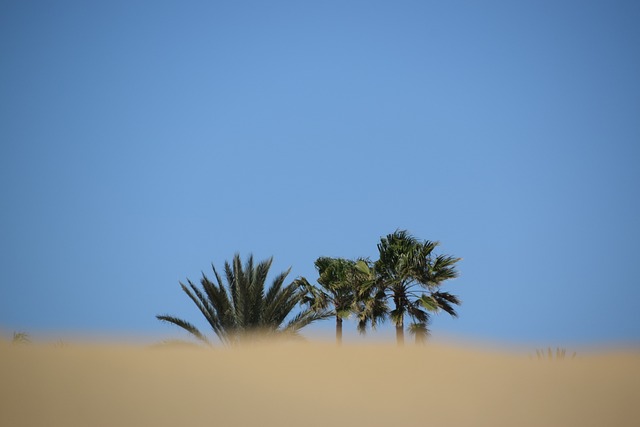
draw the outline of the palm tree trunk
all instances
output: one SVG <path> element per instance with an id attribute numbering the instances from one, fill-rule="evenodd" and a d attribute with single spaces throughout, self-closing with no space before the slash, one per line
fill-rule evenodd
<path id="1" fill-rule="evenodd" d="M 343 320 L 340 316 L 336 316 L 336 342 L 338 346 L 342 345 L 342 320 Z"/>
<path id="2" fill-rule="evenodd" d="M 402 346 L 404 346 L 404 329 L 403 318 L 401 318 L 397 324 L 396 322 L 396 337 L 397 345 L 401 347 Z"/>

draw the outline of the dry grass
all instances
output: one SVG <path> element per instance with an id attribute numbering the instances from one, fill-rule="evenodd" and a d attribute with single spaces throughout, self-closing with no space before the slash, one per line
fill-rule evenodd
<path id="1" fill-rule="evenodd" d="M 539 363 L 525 354 L 511 354 L 492 350 L 438 345 L 410 346 L 400 349 L 390 345 L 362 345 L 337 348 L 333 345 L 312 343 L 258 345 L 216 350 L 182 347 L 139 347 L 128 345 L 90 345 L 74 343 L 58 346 L 33 343 L 28 346 L 17 346 L 3 341 L 0 346 L 0 426 L 7 426 L 191 426 L 341 426 L 348 425 L 387 426 L 391 425 L 414 426 L 636 426 L 640 419 L 640 354 L 631 352 L 581 353 L 579 358 L 556 364 Z"/>
<path id="2" fill-rule="evenodd" d="M 548 347 L 546 351 L 543 349 L 536 349 L 536 355 L 538 359 L 542 360 L 546 359 L 547 360 L 564 360 L 566 356 L 566 349 L 557 347 L 554 353 L 551 347 Z M 577 354 L 575 351 L 571 355 L 571 359 L 575 358 Z"/>

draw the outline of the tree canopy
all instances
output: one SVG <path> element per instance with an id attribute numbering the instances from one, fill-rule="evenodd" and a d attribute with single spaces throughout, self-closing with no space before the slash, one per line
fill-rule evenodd
<path id="1" fill-rule="evenodd" d="M 287 285 L 283 284 L 290 270 L 283 272 L 276 276 L 269 288 L 265 288 L 266 279 L 272 262 L 270 258 L 255 265 L 251 254 L 243 267 L 239 254 L 235 254 L 232 263 L 225 262 L 224 269 L 225 282 L 212 263 L 214 280 L 210 280 L 203 272 L 200 282 L 201 287 L 196 286 L 191 280 L 187 279 L 188 286 L 180 282 L 182 289 L 197 307 L 221 342 L 225 344 L 233 344 L 260 336 L 297 336 L 301 328 L 326 316 L 326 312 L 304 308 L 294 314 L 294 310 L 301 304 L 306 291 L 295 281 Z M 172 315 L 157 315 L 158 319 L 175 325 L 187 331 L 198 340 L 209 345 L 211 341 L 192 323 Z"/>
<path id="2" fill-rule="evenodd" d="M 428 326 L 431 314 L 443 311 L 454 317 L 458 316 L 453 305 L 460 305 L 459 297 L 440 290 L 441 285 L 446 281 L 457 277 L 456 263 L 461 259 L 448 255 L 437 255 L 433 252 L 440 243 L 427 240 L 420 241 L 404 230 L 398 230 L 381 239 L 378 245 L 379 259 L 373 264 L 379 285 L 393 304 L 393 308 L 388 313 L 396 328 L 396 338 L 399 345 L 404 344 L 404 318 L 409 317 L 412 321 L 408 330 L 415 335 L 417 341 L 423 341 L 429 333 Z"/>

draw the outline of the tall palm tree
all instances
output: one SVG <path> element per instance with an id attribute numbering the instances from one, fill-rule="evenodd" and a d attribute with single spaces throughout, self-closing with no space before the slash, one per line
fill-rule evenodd
<path id="1" fill-rule="evenodd" d="M 398 345 L 404 345 L 404 320 L 407 315 L 413 320 L 408 329 L 415 335 L 417 342 L 423 341 L 429 333 L 428 324 L 431 313 L 444 311 L 452 316 L 458 317 L 453 305 L 459 305 L 460 301 L 457 296 L 438 290 L 444 281 L 458 277 L 455 265 L 460 259 L 447 255 L 436 255 L 432 253 L 439 243 L 430 241 L 421 242 L 404 230 L 398 230 L 384 238 L 378 243 L 379 259 L 374 265 L 376 275 L 388 298 L 393 301 L 394 307 L 389 314 L 396 328 L 396 338 Z"/>
<path id="2" fill-rule="evenodd" d="M 235 254 L 231 264 L 225 261 L 224 270 L 227 286 L 212 263 L 215 280 L 215 284 L 203 273 L 200 282 L 202 290 L 187 278 L 188 287 L 180 281 L 181 287 L 198 308 L 220 340 L 225 344 L 234 344 L 259 334 L 297 336 L 300 329 L 316 320 L 323 318 L 325 313 L 312 310 L 308 308 L 297 313 L 285 324 L 286 319 L 290 316 L 295 307 L 301 304 L 306 291 L 294 282 L 284 287 L 284 282 L 290 270 L 283 272 L 274 279 L 270 288 L 265 290 L 265 282 L 272 263 L 272 257 L 255 265 L 251 255 L 243 267 L 239 254 Z M 168 315 L 157 315 L 159 320 L 174 324 L 192 334 L 198 340 L 210 346 L 210 340 L 191 323 L 180 318 Z"/>
<path id="3" fill-rule="evenodd" d="M 339 346 L 342 342 L 342 331 L 343 319 L 348 317 L 352 313 L 358 311 L 359 307 L 364 304 L 371 275 L 370 268 L 367 261 L 362 259 L 355 261 L 341 258 L 321 257 L 315 261 L 315 266 L 319 274 L 318 283 L 319 287 L 310 284 L 306 278 L 300 277 L 297 281 L 306 291 L 305 301 L 313 311 L 319 313 L 326 312 L 330 315 L 335 317 L 336 323 L 336 341 Z"/>

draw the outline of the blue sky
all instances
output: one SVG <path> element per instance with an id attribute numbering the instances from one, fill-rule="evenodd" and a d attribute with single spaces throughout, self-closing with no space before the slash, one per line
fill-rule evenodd
<path id="1" fill-rule="evenodd" d="M 274 256 L 272 275 L 292 266 L 291 276 L 316 277 L 313 262 L 318 256 L 376 257 L 378 239 L 400 227 L 420 238 L 441 241 L 441 252 L 461 256 L 460 277 L 445 286 L 464 300 L 457 320 L 438 315 L 432 324 L 434 336 L 512 343 L 562 345 L 640 341 L 640 288 L 635 266 L 640 238 L 640 25 L 640 7 L 636 1 L 415 1 L 235 2 L 109 1 L 0 1 L 0 270 L 0 332 L 25 331 L 38 335 L 69 333 L 180 337 L 180 331 L 155 320 L 155 314 L 172 313 L 205 325 L 177 284 L 231 258 L 235 252 L 261 259 Z M 312 327 L 312 332 L 331 336 L 332 321 Z M 344 332 L 355 335 L 353 323 Z"/>

